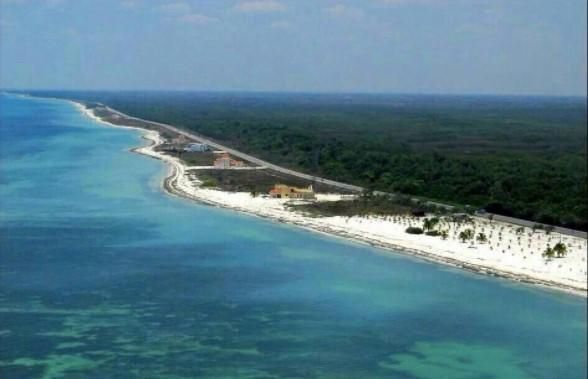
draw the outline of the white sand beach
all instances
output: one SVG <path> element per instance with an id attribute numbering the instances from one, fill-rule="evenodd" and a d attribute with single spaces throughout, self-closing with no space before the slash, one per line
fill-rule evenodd
<path id="1" fill-rule="evenodd" d="M 142 129 L 150 144 L 132 151 L 159 159 L 169 164 L 170 170 L 163 187 L 171 193 L 208 204 L 224 207 L 299 226 L 315 231 L 350 239 L 386 249 L 403 252 L 430 260 L 478 272 L 549 287 L 583 296 L 587 295 L 587 239 L 552 232 L 548 234 L 541 230 L 533 232 L 530 228 L 523 228 L 522 233 L 518 226 L 477 217 L 473 217 L 473 222 L 467 224 L 450 222 L 442 225 L 449 237 L 445 240 L 439 237 L 407 234 L 404 230 L 409 226 L 422 226 L 422 220 L 408 216 L 366 217 L 316 217 L 289 210 L 286 205 L 287 200 L 252 196 L 244 192 L 229 192 L 201 187 L 194 171 L 189 170 L 180 160 L 153 150 L 162 140 L 157 132 Z M 560 258 L 545 259 L 542 254 L 548 245 L 553 246 L 560 241 L 567 246 L 567 256 Z M 459 232 L 468 228 L 488 236 L 488 240 L 483 243 L 475 241 L 463 243 L 458 238 Z M 75 103 L 79 109 L 94 120 L 116 127 L 121 127 L 103 121 L 82 105 Z M 317 201 L 339 200 L 340 195 L 317 194 Z"/>

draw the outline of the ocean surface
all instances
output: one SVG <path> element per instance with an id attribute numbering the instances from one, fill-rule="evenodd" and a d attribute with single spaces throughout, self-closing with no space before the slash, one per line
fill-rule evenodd
<path id="1" fill-rule="evenodd" d="M 0 378 L 314 378 L 509 378 L 582 379 L 586 377 L 586 299 L 474 274 L 375 249 L 223 209 L 200 205 L 164 194 L 159 186 L 167 170 L 161 162 L 128 152 L 130 148 L 144 143 L 138 131 L 110 128 L 86 118 L 70 102 L 4 95 L 0 97 Z"/>

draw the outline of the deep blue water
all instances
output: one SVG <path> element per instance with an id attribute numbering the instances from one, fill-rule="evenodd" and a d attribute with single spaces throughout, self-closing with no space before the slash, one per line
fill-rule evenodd
<path id="1" fill-rule="evenodd" d="M 148 378 L 215 377 L 266 378 L 282 377 L 377 378 L 586 378 L 586 303 L 584 299 L 464 272 L 381 251 L 226 210 L 196 204 L 166 195 L 159 188 L 165 169 L 161 163 L 127 151 L 142 142 L 138 132 L 104 127 L 85 118 L 69 102 L 0 95 L 0 378 Z"/>

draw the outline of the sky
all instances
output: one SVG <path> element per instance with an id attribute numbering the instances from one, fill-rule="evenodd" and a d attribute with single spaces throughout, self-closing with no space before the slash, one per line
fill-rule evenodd
<path id="1" fill-rule="evenodd" d="M 0 0 L 0 87 L 18 89 L 165 90 L 408 93 L 446 94 L 586 95 L 587 67 L 587 0 L 170 0 Z"/>

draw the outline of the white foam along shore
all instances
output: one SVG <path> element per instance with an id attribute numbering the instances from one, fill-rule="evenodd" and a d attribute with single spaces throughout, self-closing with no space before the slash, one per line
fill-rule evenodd
<path id="1" fill-rule="evenodd" d="M 466 269 L 472 271 L 551 288 L 582 296 L 587 296 L 587 241 L 583 238 L 565 235 L 554 232 L 547 234 L 543 231 L 533 231 L 528 227 L 521 233 L 516 225 L 473 217 L 473 223 L 460 223 L 448 222 L 442 227 L 450 232 L 446 241 L 438 237 L 405 233 L 407 226 L 422 226 L 422 220 L 410 217 L 359 216 L 347 217 L 338 216 L 326 217 L 315 217 L 291 210 L 286 206 L 287 200 L 252 196 L 245 192 L 228 192 L 202 187 L 195 173 L 191 171 L 177 158 L 155 151 L 155 147 L 164 142 L 157 131 L 112 124 L 96 116 L 92 110 L 79 103 L 74 103 L 84 114 L 96 121 L 114 127 L 143 130 L 143 137 L 151 142 L 148 146 L 131 149 L 135 152 L 164 161 L 169 165 L 169 175 L 163 183 L 164 189 L 173 194 L 204 203 L 227 208 L 302 227 L 314 231 L 349 239 L 396 252 L 400 251 L 432 261 Z M 558 242 L 563 242 L 567 247 L 568 254 L 563 258 L 546 259 L 541 255 L 549 243 L 553 247 Z M 485 234 L 488 238 L 487 242 L 462 243 L 458 238 L 459 232 L 468 228 Z M 339 200 L 340 195 L 317 194 L 317 201 Z"/>

